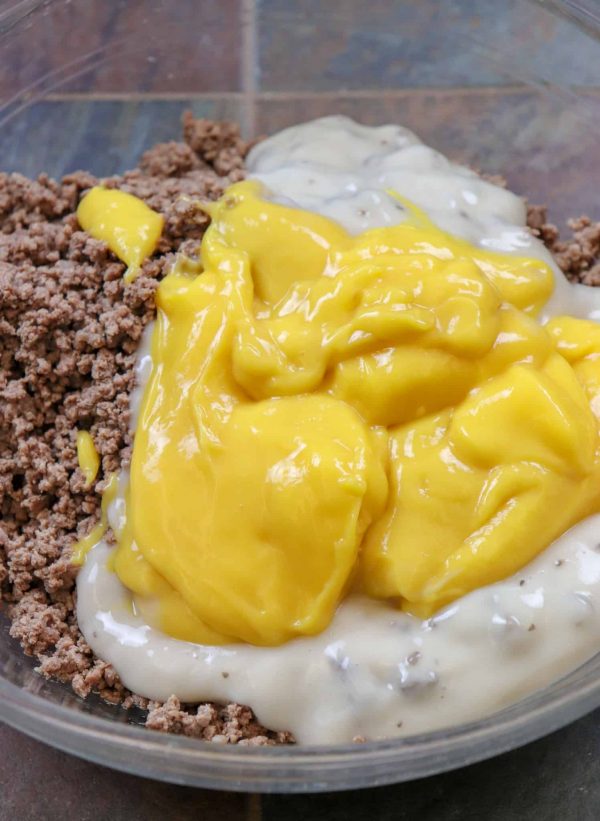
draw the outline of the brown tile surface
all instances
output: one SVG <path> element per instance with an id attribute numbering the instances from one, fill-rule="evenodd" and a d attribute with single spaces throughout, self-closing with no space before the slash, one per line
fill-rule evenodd
<path id="1" fill-rule="evenodd" d="M 34 104 L 0 127 L 0 166 L 2 171 L 18 171 L 28 176 L 35 176 L 43 170 L 55 177 L 76 169 L 82 168 L 99 175 L 109 175 L 135 166 L 142 152 L 158 142 L 181 139 L 181 113 L 189 108 L 199 117 L 240 120 L 240 104 L 236 97 L 225 97 L 214 99 L 140 100 L 135 101 L 74 99 L 67 101 L 44 101 Z"/>
<path id="2" fill-rule="evenodd" d="M 419 87 L 483 86 L 536 80 L 582 85 L 600 85 L 600 44 L 541 5 L 523 0 L 503 0 L 502 4 L 481 0 L 418 0 L 326 0 L 86 0 L 39 0 L 40 8 L 12 26 L 0 40 L 0 104 L 16 93 L 44 88 L 90 92 L 214 93 L 239 90 L 255 71 L 262 91 L 316 91 L 340 89 L 387 89 Z M 241 17 L 256 21 L 256 55 L 244 54 L 245 44 L 254 39 L 245 37 Z M 24 10 L 31 4 L 0 1 L 0 16 L 15 8 Z"/>
<path id="3" fill-rule="evenodd" d="M 76 0 L 55 0 L 17 25 L 8 37 L 0 39 L 0 102 L 46 76 L 45 86 L 64 91 L 186 93 L 237 91 L 240 85 L 240 44 L 241 32 L 240 0 Z"/>
<path id="4" fill-rule="evenodd" d="M 549 203 L 554 218 L 560 221 L 572 215 L 588 212 L 600 219 L 597 169 L 600 158 L 600 95 L 591 93 L 576 98 L 566 93 L 560 97 L 535 90 L 460 90 L 415 91 L 375 96 L 320 95 L 264 100 L 258 103 L 257 131 L 268 133 L 291 124 L 334 113 L 346 114 L 368 124 L 400 123 L 412 129 L 427 143 L 455 159 L 478 167 L 490 173 L 503 173 L 512 189 L 536 202 Z"/>
<path id="5" fill-rule="evenodd" d="M 174 821 L 236 821 L 248 818 L 249 800 L 244 794 L 226 793 L 175 786 L 124 774 L 86 762 L 55 750 L 18 733 L 5 725 L 0 724 L 0 821 L 119 821 L 163 821 L 167 819 Z"/>
<path id="6" fill-rule="evenodd" d="M 260 48 L 260 89 L 266 91 L 317 91 L 339 89 L 475 86 L 522 82 L 529 76 L 561 83 L 596 84 L 600 83 L 600 46 L 598 42 L 554 15 L 541 4 L 518 0 L 503 0 L 495 3 L 488 0 L 394 0 L 326 0 L 258 0 L 258 40 Z"/>

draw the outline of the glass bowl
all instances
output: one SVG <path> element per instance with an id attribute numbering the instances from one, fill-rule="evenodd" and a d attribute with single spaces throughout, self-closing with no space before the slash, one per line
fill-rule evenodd
<path id="1" fill-rule="evenodd" d="M 58 176 L 81 167 L 103 176 L 134 166 L 139 155 L 154 143 L 179 137 L 179 115 L 188 108 L 198 116 L 236 119 L 249 137 L 328 113 L 346 113 L 365 123 L 397 122 L 413 129 L 427 142 L 457 160 L 506 177 L 510 187 L 533 202 L 546 203 L 558 224 L 597 205 L 597 182 L 593 173 L 599 157 L 600 93 L 600 27 L 593 1 L 555 2 L 468 0 L 463 2 L 331 0 L 255 0 L 124 0 L 108 3 L 98 0 L 28 0 L 0 2 L 0 163 L 2 170 Z M 0 719 L 45 742 L 103 765 L 177 783 L 232 790 L 296 792 L 366 787 L 415 778 L 461 766 L 511 749 L 564 725 L 600 704 L 600 655 L 553 685 L 485 720 L 419 736 L 372 743 L 316 747 L 242 748 L 222 746 L 151 732 L 134 723 L 143 717 L 107 705 L 95 697 L 82 702 L 66 686 L 43 680 L 9 635 L 6 619 L 0 613 Z"/>

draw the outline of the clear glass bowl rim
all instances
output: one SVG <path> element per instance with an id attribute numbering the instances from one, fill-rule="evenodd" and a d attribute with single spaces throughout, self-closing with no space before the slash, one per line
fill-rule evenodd
<path id="1" fill-rule="evenodd" d="M 316 792 L 359 788 L 406 781 L 461 767 L 508 751 L 560 728 L 600 705 L 599 656 L 562 680 L 502 711 L 482 720 L 425 734 L 400 739 L 326 746 L 241 747 L 214 744 L 190 738 L 165 734 L 75 711 L 36 695 L 0 678 L 0 720 L 48 744 L 96 763 L 138 775 L 190 786 L 249 792 Z"/>

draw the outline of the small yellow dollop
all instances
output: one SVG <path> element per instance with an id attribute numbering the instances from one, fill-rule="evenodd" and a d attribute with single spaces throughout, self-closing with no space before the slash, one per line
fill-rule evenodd
<path id="1" fill-rule="evenodd" d="M 128 193 L 115 189 L 107 189 L 97 185 L 89 191 L 80 203 L 76 214 L 81 227 L 95 238 L 106 242 L 112 252 L 128 266 L 125 276 L 125 281 L 130 282 L 138 275 L 142 262 L 154 252 L 163 228 L 163 216 L 149 208 L 142 200 Z"/>
<path id="2" fill-rule="evenodd" d="M 100 458 L 91 435 L 88 431 L 80 430 L 77 434 L 76 442 L 78 463 L 79 467 L 85 478 L 85 489 L 90 488 L 96 478 L 100 464 Z"/>

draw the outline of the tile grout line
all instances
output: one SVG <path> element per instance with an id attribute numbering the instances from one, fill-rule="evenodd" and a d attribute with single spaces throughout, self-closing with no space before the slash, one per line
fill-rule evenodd
<path id="1" fill-rule="evenodd" d="M 249 793 L 246 797 L 246 821 L 262 821 L 263 816 L 262 805 L 262 797 L 260 793 Z"/>
<path id="2" fill-rule="evenodd" d="M 57 102 L 91 101 L 106 102 L 183 101 L 203 100 L 210 101 L 232 100 L 241 101 L 243 97 L 242 92 L 230 92 L 165 92 L 161 93 L 147 92 L 79 92 L 52 93 L 44 95 L 34 102 L 44 101 Z"/>
<path id="3" fill-rule="evenodd" d="M 256 80 L 249 89 L 244 91 L 202 92 L 168 92 L 158 93 L 148 92 L 130 93 L 108 92 L 95 92 L 85 93 L 79 92 L 46 94 L 40 101 L 61 102 L 84 101 L 111 101 L 120 102 L 218 100 L 230 100 L 243 103 L 260 101 L 269 102 L 303 100 L 402 99 L 421 96 L 428 94 L 443 96 L 475 96 L 483 94 L 492 94 L 497 96 L 532 92 L 531 88 L 525 85 L 497 86 L 480 86 L 443 88 L 435 87 L 417 87 L 384 90 L 366 89 L 314 92 L 310 91 L 270 91 L 261 92 L 256 90 Z M 594 86 L 573 87 L 576 92 L 596 95 L 600 93 L 600 87 Z M 255 120 L 255 112 L 250 115 L 251 125 Z"/>
<path id="4" fill-rule="evenodd" d="M 256 137 L 257 114 L 256 109 L 258 60 L 257 39 L 257 13 L 256 0 L 241 0 L 240 12 L 241 16 L 241 30 L 242 44 L 240 69 L 241 73 L 240 84 L 242 91 L 242 122 L 246 137 Z"/>
<path id="5" fill-rule="evenodd" d="M 519 84 L 470 86 L 416 86 L 401 88 L 377 89 L 347 89 L 316 91 L 297 90 L 283 91 L 262 91 L 257 94 L 257 98 L 261 101 L 273 101 L 293 99 L 320 99 L 325 100 L 348 99 L 376 99 L 395 98 L 399 99 L 429 94 L 441 96 L 475 96 L 483 94 L 502 96 L 512 94 L 535 92 L 541 94 L 540 90 L 524 83 Z M 600 86 L 573 86 L 569 90 L 578 93 L 599 94 Z"/>

